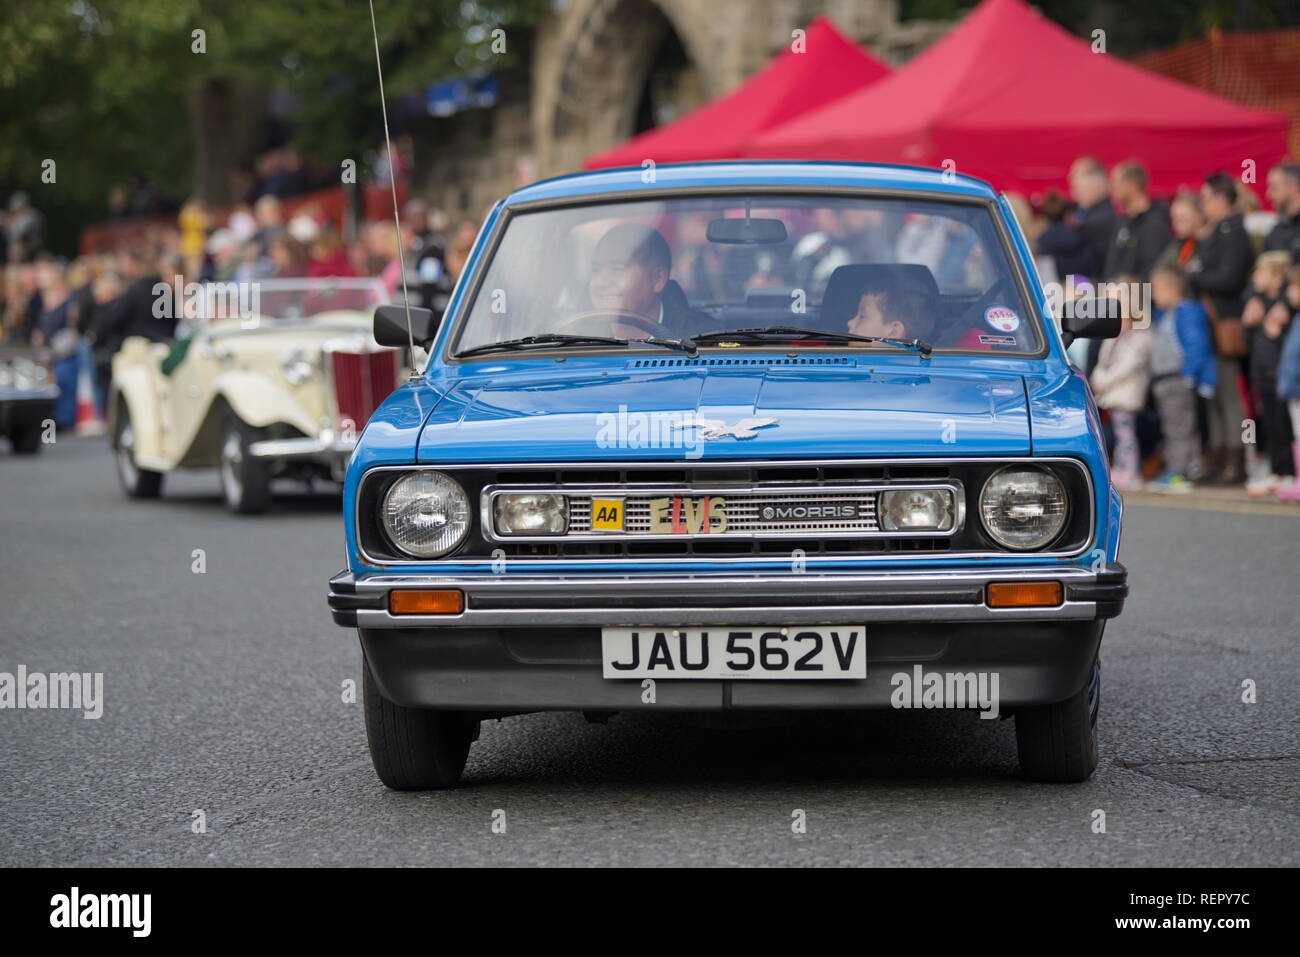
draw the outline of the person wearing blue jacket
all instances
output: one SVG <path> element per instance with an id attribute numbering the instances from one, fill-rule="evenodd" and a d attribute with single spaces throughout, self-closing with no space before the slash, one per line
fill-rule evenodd
<path id="1" fill-rule="evenodd" d="M 1295 440 L 1292 449 L 1296 470 L 1295 482 L 1276 491 L 1277 498 L 1284 501 L 1300 502 L 1300 267 L 1293 267 L 1289 273 L 1285 297 L 1291 308 L 1297 311 L 1297 318 L 1292 319 L 1283 343 L 1276 376 L 1277 396 L 1286 402 Z"/>
<path id="2" fill-rule="evenodd" d="M 1214 396 L 1218 382 L 1212 338 L 1208 316 L 1203 306 L 1190 296 L 1185 275 L 1176 266 L 1162 266 L 1151 272 L 1152 298 L 1155 308 L 1155 338 L 1151 360 L 1151 386 L 1164 435 L 1165 472 L 1148 486 L 1155 491 L 1174 493 L 1191 492 L 1200 468 L 1200 441 L 1197 412 L 1197 397 L 1209 399 Z"/>

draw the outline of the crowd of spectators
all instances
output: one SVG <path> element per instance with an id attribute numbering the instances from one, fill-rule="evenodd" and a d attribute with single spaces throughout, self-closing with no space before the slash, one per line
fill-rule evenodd
<path id="1" fill-rule="evenodd" d="M 240 204 L 221 219 L 200 200 L 186 201 L 173 223 L 153 224 L 118 249 L 65 259 L 42 251 L 39 216 L 21 193 L 12 197 L 2 226 L 9 255 L 0 274 L 0 344 L 41 347 L 49 351 L 60 391 L 54 419 L 61 429 L 75 424 L 77 380 L 83 366 L 89 366 L 101 415 L 110 380 L 112 358 L 128 335 L 166 343 L 176 335 L 177 310 L 155 308 L 163 289 L 185 288 L 191 282 L 254 282 L 267 279 L 347 277 L 379 277 L 394 298 L 400 290 L 402 269 L 397 232 L 392 221 L 362 221 L 350 242 L 317 205 L 308 204 L 286 219 L 279 197 L 265 192 L 250 205 Z M 405 204 L 401 241 L 411 298 L 440 307 L 464 265 L 478 228 L 474 222 L 458 223 L 447 239 L 447 219 L 417 199 Z"/>
<path id="2" fill-rule="evenodd" d="M 1285 162 L 1268 172 L 1267 194 L 1276 214 L 1261 214 L 1254 194 L 1226 172 L 1211 172 L 1196 191 L 1179 192 L 1168 204 L 1149 195 L 1146 169 L 1137 161 L 1124 162 L 1107 171 L 1096 159 L 1083 156 L 1069 170 L 1069 197 L 1049 192 L 1036 215 L 1025 203 L 1019 207 L 1044 280 L 1074 284 L 1107 282 L 1138 294 L 1126 296 L 1125 332 L 1116 340 L 1075 342 L 1070 353 L 1087 373 L 1114 438 L 1113 475 L 1121 487 L 1185 493 L 1197 484 L 1241 486 L 1250 494 L 1300 502 L 1300 324 L 1293 320 L 1300 309 L 1300 168 Z"/>
<path id="3" fill-rule="evenodd" d="M 1293 321 L 1300 308 L 1300 167 L 1284 163 L 1268 172 L 1267 193 L 1275 214 L 1260 214 L 1254 193 L 1223 172 L 1210 173 L 1199 188 L 1165 200 L 1149 195 L 1147 173 L 1140 161 L 1121 162 L 1108 171 L 1097 160 L 1083 156 L 1069 169 L 1068 196 L 1050 190 L 1035 211 L 1023 197 L 1009 197 L 1033 247 L 1044 282 L 1115 283 L 1151 294 L 1129 296 L 1123 333 L 1112 341 L 1080 340 L 1071 347 L 1071 358 L 1087 373 L 1113 439 L 1113 475 L 1120 487 L 1183 493 L 1199 483 L 1244 487 L 1251 494 L 1300 502 L 1300 323 Z M 157 319 L 155 286 L 304 277 L 379 276 L 392 296 L 398 294 L 404 261 L 413 299 L 435 307 L 442 306 L 478 232 L 473 221 L 454 225 L 416 199 L 405 207 L 400 242 L 391 221 L 363 221 L 349 240 L 318 205 L 310 203 L 285 216 L 280 193 L 300 186 L 293 154 L 274 154 L 259 165 L 259 185 L 246 202 L 219 216 L 197 199 L 183 204 L 174 222 L 155 226 L 117 250 L 64 260 L 42 252 L 43 218 L 21 192 L 9 198 L 0 232 L 5 260 L 0 308 L 0 340 L 50 349 L 62 395 L 55 419 L 61 427 L 73 424 L 78 367 L 89 364 L 101 404 L 109 383 L 112 357 L 128 335 L 164 342 L 175 335 L 175 319 Z M 927 216 L 900 223 L 827 223 L 819 235 L 834 236 L 837 229 L 865 236 L 895 233 L 922 262 L 930 245 L 945 249 L 952 243 Z M 715 271 L 687 256 L 679 266 L 684 283 L 705 279 Z M 813 252 L 805 258 L 811 282 L 835 265 Z M 704 244 L 700 256 L 717 255 Z"/>

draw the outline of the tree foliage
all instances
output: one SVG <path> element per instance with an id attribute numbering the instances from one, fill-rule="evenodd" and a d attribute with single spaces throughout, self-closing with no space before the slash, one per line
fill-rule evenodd
<path id="1" fill-rule="evenodd" d="M 0 190 L 26 189 L 40 208 L 102 217 L 107 190 L 139 171 L 173 196 L 184 196 L 192 184 L 196 146 L 191 108 L 205 101 L 194 94 L 232 84 L 252 84 L 264 91 L 268 113 L 285 120 L 303 153 L 333 161 L 336 156 L 353 156 L 376 143 L 381 127 L 369 7 L 365 0 L 31 0 L 5 3 L 0 14 Z M 388 101 L 442 78 L 506 65 L 526 48 L 525 34 L 542 13 L 545 0 L 374 0 Z M 55 159 L 57 183 L 41 184 L 41 163 Z M 492 53 L 492 29 L 506 30 L 506 54 Z M 200 29 L 205 52 L 195 52 Z"/>

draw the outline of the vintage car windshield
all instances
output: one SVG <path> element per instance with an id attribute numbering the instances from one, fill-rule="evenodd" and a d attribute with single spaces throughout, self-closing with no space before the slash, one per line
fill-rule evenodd
<path id="1" fill-rule="evenodd" d="M 999 231 L 986 205 L 908 197 L 850 197 L 729 193 L 720 195 L 568 206 L 512 214 L 449 346 L 453 356 L 506 340 L 553 335 L 601 336 L 630 339 L 694 337 L 720 331 L 781 325 L 834 333 L 921 339 L 939 350 L 1024 354 L 1040 350 L 1043 335 L 1022 294 Z M 898 348 L 890 345 L 806 339 L 750 343 L 762 348 Z M 548 348 L 600 348 L 600 343 L 548 343 Z M 700 344 L 704 348 L 735 346 L 726 341 Z"/>
<path id="2" fill-rule="evenodd" d="M 265 321 L 301 322 L 319 315 L 341 311 L 372 313 L 375 306 L 389 301 L 385 287 L 378 278 L 302 278 L 298 279 L 267 279 L 241 283 L 212 283 L 207 287 L 208 315 L 213 318 L 254 315 Z"/>

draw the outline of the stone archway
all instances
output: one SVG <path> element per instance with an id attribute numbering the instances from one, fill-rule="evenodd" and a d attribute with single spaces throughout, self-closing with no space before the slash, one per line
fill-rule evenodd
<path id="1" fill-rule="evenodd" d="M 585 156 L 632 136 L 648 77 L 656 58 L 671 34 L 679 43 L 700 95 L 706 98 L 718 95 L 728 87 L 727 56 L 718 54 L 735 43 L 708 13 L 707 5 L 676 0 L 571 0 L 560 15 L 540 32 L 534 63 L 533 136 L 540 175 L 551 175 L 580 169 Z"/>

